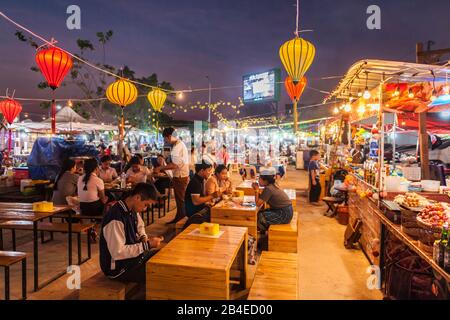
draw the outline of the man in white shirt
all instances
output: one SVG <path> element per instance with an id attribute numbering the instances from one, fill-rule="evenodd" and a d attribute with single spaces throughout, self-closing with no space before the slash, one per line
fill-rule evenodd
<path id="1" fill-rule="evenodd" d="M 176 129 L 172 128 L 165 128 L 163 131 L 164 142 L 171 145 L 172 149 L 170 154 L 171 158 L 171 161 L 168 165 L 155 168 L 154 173 L 156 174 L 162 171 L 172 170 L 173 178 L 173 186 L 177 208 L 177 212 L 175 218 L 166 224 L 175 223 L 186 216 L 185 209 L 185 201 L 184 201 L 186 189 L 189 182 L 189 161 L 190 155 L 184 143 L 172 135 Z"/>
<path id="2" fill-rule="evenodd" d="M 99 178 L 103 180 L 106 183 L 110 183 L 114 180 L 118 178 L 118 175 L 115 169 L 110 166 L 111 164 L 111 156 L 103 156 L 101 159 L 101 165 L 99 169 Z"/>

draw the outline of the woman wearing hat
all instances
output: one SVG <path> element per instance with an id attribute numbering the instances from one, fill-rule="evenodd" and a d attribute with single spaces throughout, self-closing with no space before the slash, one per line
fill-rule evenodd
<path id="1" fill-rule="evenodd" d="M 288 195 L 276 183 L 276 176 L 277 172 L 275 168 L 271 167 L 262 167 L 260 170 L 259 184 L 255 182 L 251 185 L 255 192 L 255 198 L 257 206 L 261 206 L 267 203 L 270 208 L 259 212 L 258 215 L 258 229 L 263 233 L 268 230 L 269 226 L 273 224 L 286 224 L 290 222 L 293 216 L 293 210 L 292 203 Z M 264 187 L 263 193 L 259 194 L 259 190 L 260 186 Z"/>

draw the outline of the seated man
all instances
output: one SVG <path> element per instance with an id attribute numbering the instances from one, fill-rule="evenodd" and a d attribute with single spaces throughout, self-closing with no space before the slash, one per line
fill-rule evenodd
<path id="1" fill-rule="evenodd" d="M 195 165 L 195 170 L 196 172 L 194 176 L 190 181 L 187 187 L 185 195 L 185 203 L 186 215 L 188 219 L 183 229 L 187 228 L 191 223 L 199 224 L 203 222 L 210 222 L 210 208 L 208 205 L 216 198 L 220 198 L 220 193 L 216 191 L 210 195 L 206 195 L 206 181 L 210 176 L 212 172 L 212 164 L 202 161 L 203 162 Z"/>
<path id="2" fill-rule="evenodd" d="M 148 178 L 150 182 L 151 180 L 151 171 L 146 167 L 141 164 L 141 161 L 139 157 L 135 156 L 129 161 L 130 167 L 126 173 L 127 177 L 127 183 L 135 184 L 140 183 L 146 183 Z"/>
<path id="3" fill-rule="evenodd" d="M 115 169 L 111 167 L 111 163 L 112 159 L 110 155 L 106 155 L 101 158 L 101 164 L 99 170 L 99 178 L 103 180 L 106 183 L 110 183 L 119 177 Z"/>
<path id="4" fill-rule="evenodd" d="M 139 213 L 143 211 L 155 201 L 156 197 L 156 192 L 153 186 L 145 183 L 138 183 L 129 196 L 124 200 L 118 201 L 107 213 L 103 219 L 101 231 L 99 250 L 100 252 L 100 265 L 104 274 L 110 278 L 125 282 L 136 282 L 145 285 L 146 263 L 156 252 L 149 249 L 158 247 L 163 239 L 162 237 L 148 237 L 145 231 L 145 226 Z"/>

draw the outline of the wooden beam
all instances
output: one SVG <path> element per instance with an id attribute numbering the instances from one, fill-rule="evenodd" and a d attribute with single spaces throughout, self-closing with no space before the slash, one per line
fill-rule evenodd
<path id="1" fill-rule="evenodd" d="M 418 114 L 419 120 L 419 140 L 420 150 L 421 170 L 422 180 L 427 180 L 430 178 L 429 161 L 429 156 L 428 135 L 426 130 L 427 116 L 427 112 L 423 112 Z"/>
<path id="2" fill-rule="evenodd" d="M 428 135 L 426 130 L 427 116 L 426 112 L 418 113 L 419 121 L 419 130 L 418 134 L 419 138 L 420 153 L 421 167 L 421 178 L 426 180 L 430 178 L 429 158 L 428 139 Z M 429 55 L 424 54 L 423 47 L 423 43 L 416 43 L 416 63 L 425 63 Z"/>

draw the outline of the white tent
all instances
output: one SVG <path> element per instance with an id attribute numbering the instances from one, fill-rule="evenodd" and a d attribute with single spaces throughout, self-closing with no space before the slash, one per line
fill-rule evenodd
<path id="1" fill-rule="evenodd" d="M 88 122 L 87 120 L 74 111 L 71 107 L 67 106 L 65 106 L 65 107 L 58 111 L 55 116 L 56 120 L 56 123 L 66 123 L 75 122 L 84 123 Z M 51 123 L 51 118 L 48 119 L 43 122 L 50 123 Z"/>
<path id="2" fill-rule="evenodd" d="M 66 106 L 56 113 L 56 129 L 61 132 L 62 131 L 109 131 L 118 130 L 118 127 L 114 125 L 108 125 L 91 122 L 81 116 L 77 113 L 70 107 Z M 27 129 L 31 131 L 51 131 L 51 119 L 48 119 L 41 122 L 28 122 L 30 121 L 16 122 L 11 126 L 15 129 Z"/>

